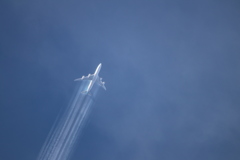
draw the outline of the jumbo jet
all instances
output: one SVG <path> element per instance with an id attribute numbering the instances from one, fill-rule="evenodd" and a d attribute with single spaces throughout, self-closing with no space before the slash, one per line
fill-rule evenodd
<path id="1" fill-rule="evenodd" d="M 106 90 L 106 88 L 104 84 L 106 83 L 104 82 L 102 82 L 102 77 L 101 79 L 98 75 L 101 69 L 102 64 L 100 63 L 96 69 L 94 74 L 90 74 L 87 76 L 82 76 L 82 78 L 75 79 L 74 81 L 89 80 L 90 80 L 90 82 L 86 91 L 82 92 L 85 93 L 90 93 L 91 90 L 94 84 L 96 83 L 102 87 Z"/>

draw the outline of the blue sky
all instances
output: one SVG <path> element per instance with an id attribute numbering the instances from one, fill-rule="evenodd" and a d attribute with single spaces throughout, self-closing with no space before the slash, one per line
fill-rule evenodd
<path id="1" fill-rule="evenodd" d="M 0 86 L 0 159 L 23 160 L 31 160 L 36 158 L 50 130 L 60 111 L 67 107 L 76 86 L 74 79 L 94 72 L 99 63 L 103 64 L 100 75 L 106 83 L 107 91 L 100 91 L 87 125 L 83 131 L 72 159 L 105 160 L 128 160 L 132 159 L 145 160 L 170 160 L 203 159 L 234 160 L 240 158 L 240 129 L 239 125 L 240 119 L 240 84 L 240 53 L 240 3 L 234 0 L 226 1 L 209 0 L 199 1 L 143 1 L 115 1 L 76 0 L 62 1 L 28 1 L 2 0 L 0 4 L 0 71 L 1 75 Z"/>

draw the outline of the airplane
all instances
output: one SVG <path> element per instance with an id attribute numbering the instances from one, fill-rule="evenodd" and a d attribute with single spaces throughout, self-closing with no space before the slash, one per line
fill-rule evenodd
<path id="1" fill-rule="evenodd" d="M 95 74 L 90 74 L 87 76 L 82 76 L 82 78 L 75 79 L 74 81 L 89 80 L 90 80 L 90 82 L 86 91 L 82 92 L 83 93 L 90 93 L 91 90 L 94 84 L 96 83 L 102 87 L 106 90 L 106 88 L 104 84 L 106 83 L 104 82 L 102 82 L 102 77 L 101 79 L 98 75 L 101 69 L 102 64 L 100 63 L 96 69 L 94 73 Z"/>

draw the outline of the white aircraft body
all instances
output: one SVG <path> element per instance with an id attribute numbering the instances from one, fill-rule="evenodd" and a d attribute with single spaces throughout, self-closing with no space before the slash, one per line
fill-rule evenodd
<path id="1" fill-rule="evenodd" d="M 100 63 L 97 68 L 94 74 L 90 74 L 87 76 L 82 76 L 82 78 L 75 79 L 74 81 L 89 80 L 90 80 L 90 82 L 86 91 L 82 92 L 85 93 L 89 93 L 91 90 L 94 84 L 96 83 L 102 87 L 106 90 L 106 88 L 104 84 L 106 83 L 104 82 L 102 82 L 102 78 L 98 78 L 100 77 L 98 75 L 101 69 L 102 64 Z"/>

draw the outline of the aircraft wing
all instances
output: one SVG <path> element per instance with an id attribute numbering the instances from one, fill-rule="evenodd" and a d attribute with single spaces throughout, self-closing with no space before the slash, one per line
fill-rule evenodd
<path id="1" fill-rule="evenodd" d="M 98 79 L 98 83 L 102 88 L 103 86 L 104 91 L 105 89 L 106 91 L 105 82 L 102 82 L 102 78 L 100 78 Z"/>
<path id="2" fill-rule="evenodd" d="M 104 90 L 106 90 L 106 88 L 104 84 L 105 84 L 104 81 L 103 84 L 102 82 L 100 86 L 103 87 Z"/>
<path id="3" fill-rule="evenodd" d="M 103 87 L 104 90 L 106 90 L 106 88 L 104 84 L 106 83 L 102 82 L 98 84 L 102 87 Z"/>
<path id="4" fill-rule="evenodd" d="M 92 80 L 94 75 L 89 74 L 88 76 L 82 76 L 82 78 L 75 79 L 74 81 L 88 80 Z"/>

